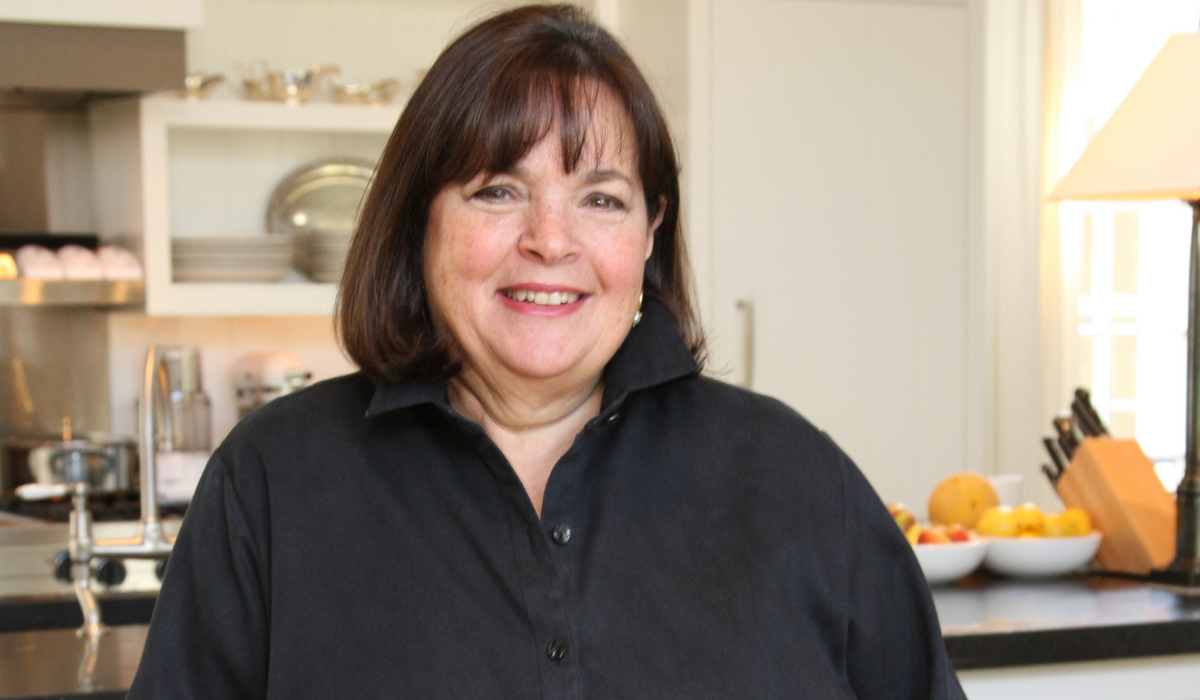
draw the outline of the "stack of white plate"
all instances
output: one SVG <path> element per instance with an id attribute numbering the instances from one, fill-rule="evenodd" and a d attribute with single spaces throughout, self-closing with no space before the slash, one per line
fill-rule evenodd
<path id="1" fill-rule="evenodd" d="M 215 282 L 276 282 L 290 273 L 294 246 L 293 236 L 285 234 L 272 234 L 261 236 L 174 238 L 172 242 L 173 279 L 178 282 L 210 281 Z"/>
<path id="2" fill-rule="evenodd" d="M 298 269 L 317 282 L 335 283 L 340 280 L 352 234 L 342 231 L 313 231 L 305 233 L 296 234 L 297 241 L 295 262 Z"/>

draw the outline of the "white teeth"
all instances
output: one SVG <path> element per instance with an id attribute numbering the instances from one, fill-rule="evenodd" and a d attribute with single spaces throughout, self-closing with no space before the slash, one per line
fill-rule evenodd
<path id="1" fill-rule="evenodd" d="M 528 290 L 505 290 L 504 294 L 511 299 L 540 305 L 557 305 L 570 304 L 579 300 L 580 294 L 562 291 L 548 292 Z"/>

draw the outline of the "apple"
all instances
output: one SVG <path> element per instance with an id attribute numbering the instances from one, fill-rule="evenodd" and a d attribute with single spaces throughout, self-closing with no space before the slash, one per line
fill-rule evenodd
<path id="1" fill-rule="evenodd" d="M 902 532 L 907 533 L 910 527 L 916 523 L 915 516 L 902 504 L 888 504 L 888 510 L 891 515 Z"/>
<path id="2" fill-rule="evenodd" d="M 950 526 L 947 530 L 947 535 L 952 542 L 966 542 L 970 539 L 968 531 L 960 524 L 957 523 Z"/>
<path id="3" fill-rule="evenodd" d="M 936 526 L 923 529 L 918 538 L 918 544 L 949 544 L 951 540 L 944 527 L 940 526 Z"/>

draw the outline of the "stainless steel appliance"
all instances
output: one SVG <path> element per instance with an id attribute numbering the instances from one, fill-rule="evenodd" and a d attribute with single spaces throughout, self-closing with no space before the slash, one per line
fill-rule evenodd
<path id="1" fill-rule="evenodd" d="M 202 389 L 199 348 L 194 347 L 160 347 L 162 361 L 159 371 L 162 375 L 160 382 L 161 400 L 156 404 L 158 432 L 154 435 L 159 452 L 176 452 L 209 451 L 211 443 L 211 401 Z"/>
<path id="2" fill-rule="evenodd" d="M 136 499 L 139 474 L 137 443 L 134 439 L 95 434 L 80 437 L 72 435 L 68 427 L 61 436 L 0 436 L 0 509 L 45 520 L 67 521 L 67 510 L 49 503 L 30 504 L 16 497 L 16 488 L 29 483 L 49 485 L 87 481 L 95 494 L 102 495 L 113 504 Z"/>
<path id="3" fill-rule="evenodd" d="M 270 351 L 247 355 L 239 359 L 233 367 L 233 380 L 240 417 L 276 398 L 293 392 L 306 386 L 312 375 L 299 357 L 287 351 Z"/>

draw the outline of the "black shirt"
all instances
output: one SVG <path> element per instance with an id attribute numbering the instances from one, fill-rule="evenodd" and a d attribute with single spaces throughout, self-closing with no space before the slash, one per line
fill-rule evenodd
<path id="1" fill-rule="evenodd" d="M 140 668 L 128 698 L 251 698 L 578 699 L 963 698 L 945 651 L 931 598 L 911 549 L 860 472 L 827 436 L 775 400 L 699 376 L 663 305 L 647 300 L 645 315 L 607 367 L 601 413 L 582 430 L 549 477 L 540 520 L 512 468 L 483 430 L 451 409 L 443 383 L 419 380 L 374 384 L 359 374 L 338 378 L 273 402 L 243 420 L 214 454 L 188 511 L 156 606 Z"/>

